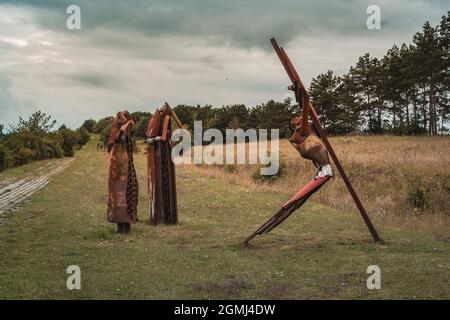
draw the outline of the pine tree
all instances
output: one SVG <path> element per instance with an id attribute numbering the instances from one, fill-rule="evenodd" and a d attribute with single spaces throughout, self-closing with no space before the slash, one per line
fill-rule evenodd
<path id="1" fill-rule="evenodd" d="M 443 65 L 441 48 L 438 41 L 437 28 L 433 28 L 427 20 L 423 27 L 422 32 L 419 32 L 414 35 L 413 42 L 417 49 L 416 52 L 416 59 L 419 63 L 416 66 L 418 72 L 417 73 L 421 83 L 423 99 L 423 111 L 428 113 L 429 119 L 428 130 L 428 134 L 433 135 L 437 135 L 437 129 L 436 94 L 440 91 L 439 84 L 441 72 L 440 71 Z M 429 108 L 424 107 L 427 103 Z"/>
<path id="2" fill-rule="evenodd" d="M 315 78 L 312 79 L 310 87 L 310 93 L 313 105 L 314 105 L 316 110 L 325 129 L 330 133 L 338 133 L 346 130 L 340 122 L 343 111 L 340 107 L 339 100 L 336 91 L 340 84 L 341 79 L 330 70 L 328 70 L 325 74 L 320 74 Z"/>
<path id="3" fill-rule="evenodd" d="M 379 102 L 378 100 L 377 89 L 381 80 L 378 76 L 379 73 L 375 70 L 379 63 L 378 59 L 374 58 L 371 58 L 368 52 L 364 56 L 360 57 L 355 67 L 350 67 L 349 75 L 354 82 L 357 95 L 357 99 L 356 102 L 359 103 L 359 109 L 365 117 L 366 130 L 371 133 L 375 132 L 375 109 Z"/>
<path id="4" fill-rule="evenodd" d="M 440 107 L 441 121 L 440 128 L 441 134 L 448 131 L 448 128 L 445 127 L 445 123 L 449 120 L 450 108 L 449 104 L 450 102 L 450 11 L 448 11 L 447 16 L 443 16 L 440 24 L 438 28 L 438 41 L 440 49 L 442 54 L 440 79 L 441 87 L 438 103 Z"/>

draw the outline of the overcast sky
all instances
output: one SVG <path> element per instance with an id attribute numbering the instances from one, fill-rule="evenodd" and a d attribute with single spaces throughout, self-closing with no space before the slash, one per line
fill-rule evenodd
<path id="1" fill-rule="evenodd" d="M 450 8 L 448 0 L 423 1 L 413 0 L 386 1 L 364 0 L 318 1 L 283 0 L 279 1 L 196 0 L 74 1 L 39 0 L 35 1 L 0 1 L 0 123 L 7 125 L 39 109 L 51 115 L 61 123 L 77 128 L 87 117 L 97 119 L 123 109 L 153 111 L 165 101 L 174 106 L 178 104 L 211 104 L 215 106 L 239 103 L 253 106 L 271 99 L 282 99 L 290 95 L 285 89 L 289 81 L 268 41 L 274 35 L 290 56 L 307 85 L 314 76 L 329 69 L 339 74 L 345 73 L 361 54 L 368 52 L 375 56 L 381 56 L 395 43 L 409 42 L 427 19 L 435 26 Z M 75 3 L 81 7 L 81 30 L 67 30 L 66 25 L 66 7 Z M 371 3 L 381 7 L 382 30 L 370 30 L 366 28 L 367 8 Z"/>

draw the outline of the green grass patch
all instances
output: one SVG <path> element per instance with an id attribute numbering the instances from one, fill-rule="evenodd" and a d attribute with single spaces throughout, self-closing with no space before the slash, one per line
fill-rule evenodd
<path id="1" fill-rule="evenodd" d="M 46 188 L 34 194 L 28 204 L 8 217 L 6 223 L 0 226 L 0 299 L 7 299 L 201 299 L 299 299 L 373 299 L 377 298 L 448 299 L 450 283 L 450 244 L 436 239 L 428 234 L 378 226 L 380 232 L 385 241 L 384 245 L 374 245 L 361 218 L 314 203 L 314 199 L 269 235 L 257 237 L 249 247 L 242 247 L 241 242 L 271 215 L 287 200 L 287 196 L 266 192 L 254 192 L 245 187 L 192 172 L 189 166 L 177 166 L 179 226 L 153 226 L 147 225 L 145 156 L 140 152 L 135 158 L 140 186 L 139 224 L 133 225 L 131 235 L 120 235 L 115 232 L 116 226 L 106 222 L 107 160 L 105 152 L 95 150 L 95 142 L 90 142 L 76 157 L 68 168 L 52 177 Z M 373 263 L 381 267 L 382 290 L 371 290 L 366 289 L 366 268 Z M 82 290 L 67 290 L 66 285 L 66 268 L 73 264 L 81 266 Z"/>

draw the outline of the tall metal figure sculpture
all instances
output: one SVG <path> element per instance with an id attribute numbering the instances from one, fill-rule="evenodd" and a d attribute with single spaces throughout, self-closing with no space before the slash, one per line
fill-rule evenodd
<path id="1" fill-rule="evenodd" d="M 291 128 L 293 132 L 290 142 L 303 158 L 311 160 L 318 167 L 318 171 L 314 179 L 283 205 L 279 211 L 245 240 L 243 244 L 248 244 L 255 236 L 270 232 L 304 204 L 310 196 L 320 189 L 332 176 L 332 171 L 329 159 L 329 154 L 336 166 L 363 218 L 375 242 L 381 242 L 380 238 L 340 163 L 333 149 L 328 140 L 317 115 L 310 101 L 310 97 L 299 76 L 283 48 L 279 47 L 275 39 L 271 39 L 272 44 L 292 83 L 287 89 L 294 91 L 296 100 L 301 110 L 301 117 L 294 117 L 291 121 Z M 312 119 L 312 124 L 308 120 Z"/>
<path id="2" fill-rule="evenodd" d="M 131 133 L 134 123 L 134 119 L 128 111 L 123 111 L 117 113 L 112 125 L 108 142 L 109 162 L 108 196 L 107 203 L 107 221 L 113 223 L 117 223 L 119 233 L 129 233 L 131 228 L 131 223 L 135 223 L 138 219 L 137 213 L 138 197 L 138 183 L 133 162 L 133 145 L 131 137 Z"/>
<path id="3" fill-rule="evenodd" d="M 148 183 L 150 223 L 156 225 L 161 223 L 170 224 L 178 224 L 177 200 L 176 189 L 175 166 L 172 160 L 171 153 L 173 144 L 171 139 L 172 131 L 172 122 L 182 129 L 182 124 L 170 106 L 166 102 L 164 106 L 156 110 L 149 122 L 146 133 L 148 146 L 147 151 Z"/>

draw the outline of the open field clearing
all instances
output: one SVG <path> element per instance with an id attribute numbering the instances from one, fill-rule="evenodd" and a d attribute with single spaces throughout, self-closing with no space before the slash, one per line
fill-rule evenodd
<path id="1" fill-rule="evenodd" d="M 450 137 L 408 137 L 386 136 L 344 136 L 342 137 L 331 137 L 330 141 L 356 190 L 369 214 L 379 224 L 394 225 L 415 230 L 425 230 L 450 242 Z M 195 170 L 212 177 L 224 179 L 258 190 L 291 196 L 314 177 L 316 170 L 310 161 L 302 159 L 287 140 L 280 140 L 282 176 L 271 183 L 260 183 L 254 176 L 260 168 L 248 165 L 238 166 L 234 165 L 214 166 L 196 166 Z M 346 213 L 359 214 L 354 203 L 333 164 L 334 172 L 337 177 L 323 187 L 314 197 L 314 201 L 327 205 Z"/>
<path id="2" fill-rule="evenodd" d="M 179 226 L 147 226 L 146 160 L 142 151 L 134 157 L 140 186 L 139 224 L 133 225 L 131 235 L 116 234 L 116 226 L 106 222 L 107 161 L 105 152 L 97 151 L 95 139 L 79 152 L 67 168 L 54 174 L 44 188 L 33 194 L 25 205 L 13 213 L 8 213 L 4 224 L 0 228 L 0 298 L 65 299 L 196 299 L 240 298 L 297 299 L 372 299 L 377 298 L 450 299 L 450 236 L 446 218 L 448 213 L 448 194 L 443 193 L 444 184 L 434 196 L 433 206 L 424 207 L 419 214 L 411 215 L 412 210 L 404 202 L 405 193 L 416 177 L 448 180 L 450 167 L 447 153 L 450 145 L 448 138 L 420 138 L 354 137 L 331 139 L 333 144 L 385 242 L 381 245 L 375 245 L 339 179 L 332 180 L 302 208 L 269 235 L 257 237 L 248 248 L 239 246 L 241 242 L 315 174 L 311 164 L 299 158 L 283 140 L 282 148 L 287 174 L 271 184 L 254 184 L 251 179 L 251 168 L 244 166 L 230 173 L 221 167 L 209 168 L 186 165 L 177 167 Z M 66 285 L 66 267 L 77 264 L 81 269 L 82 290 L 67 290 Z M 381 290 L 366 289 L 367 268 L 370 264 L 381 267 Z M 21 179 L 44 163 L 33 164 L 1 173 L 0 179 Z M 396 148 L 400 149 L 398 154 L 390 153 Z"/>

